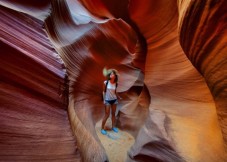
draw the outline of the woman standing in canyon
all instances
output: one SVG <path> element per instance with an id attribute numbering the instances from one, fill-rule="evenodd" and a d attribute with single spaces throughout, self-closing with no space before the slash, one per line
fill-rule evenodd
<path id="1" fill-rule="evenodd" d="M 109 69 L 106 76 L 107 78 L 108 79 L 104 81 L 103 88 L 103 99 L 105 107 L 105 115 L 102 121 L 101 133 L 106 136 L 107 132 L 105 129 L 105 125 L 108 118 L 110 114 L 110 110 L 111 108 L 112 126 L 112 130 L 117 133 L 118 132 L 118 128 L 115 127 L 115 117 L 116 109 L 118 102 L 118 98 L 121 99 L 120 96 L 117 95 L 117 91 L 116 91 L 118 84 L 118 74 L 117 70 L 113 69 Z"/>

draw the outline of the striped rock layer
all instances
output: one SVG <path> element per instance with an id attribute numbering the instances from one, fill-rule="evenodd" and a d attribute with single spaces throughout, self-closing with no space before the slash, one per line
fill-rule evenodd
<path id="1" fill-rule="evenodd" d="M 96 133 L 95 126 L 103 118 L 104 110 L 101 98 L 104 77 L 102 72 L 104 68 L 115 68 L 120 72 L 118 90 L 123 99 L 118 106 L 119 113 L 117 125 L 120 129 L 129 132 L 135 138 L 135 142 L 128 152 L 126 161 L 159 161 L 178 162 L 186 161 L 201 162 L 226 161 L 227 127 L 227 54 L 227 0 L 206 0 L 202 1 L 182 0 L 158 0 L 131 1 L 77 0 L 27 1 L 1 0 L 0 5 L 0 111 L 0 161 L 71 161 L 100 162 L 109 160 L 103 147 Z"/>

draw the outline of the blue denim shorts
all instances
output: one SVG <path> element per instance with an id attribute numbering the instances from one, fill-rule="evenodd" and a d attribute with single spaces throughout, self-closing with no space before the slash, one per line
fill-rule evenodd
<path id="1" fill-rule="evenodd" d="M 112 100 L 105 100 L 104 103 L 105 105 L 109 105 L 118 104 L 118 100 L 116 99 Z"/>

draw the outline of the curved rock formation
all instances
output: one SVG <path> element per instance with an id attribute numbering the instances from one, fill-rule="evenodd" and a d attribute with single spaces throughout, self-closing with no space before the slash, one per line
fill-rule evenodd
<path id="1" fill-rule="evenodd" d="M 0 70 L 0 107 L 1 111 L 0 116 L 0 149 L 0 161 L 53 161 L 57 159 L 60 161 L 72 161 L 80 159 L 80 155 L 71 129 L 67 111 L 67 105 L 65 101 L 65 93 L 64 86 L 65 68 L 63 63 L 59 56 L 54 49 L 42 27 L 43 22 L 35 18 L 28 15 L 16 12 L 8 8 L 0 6 L 0 45 L 1 49 Z"/>
<path id="2" fill-rule="evenodd" d="M 219 1 L 210 0 L 206 2 L 197 2 L 185 4 L 182 1 L 179 6 L 179 10 L 182 10 L 181 23 L 179 23 L 180 35 L 180 41 L 185 53 L 189 59 L 196 68 L 203 76 L 212 94 L 215 103 L 219 121 L 225 142 L 225 144 L 227 140 L 226 115 L 227 111 L 226 110 L 227 104 L 226 100 L 227 96 L 226 90 L 227 92 L 227 82 L 226 78 L 227 74 L 227 66 L 226 62 L 227 58 L 227 49 L 226 45 L 227 41 L 226 34 L 227 36 L 227 25 L 226 18 L 227 2 L 223 0 Z"/>
<path id="3" fill-rule="evenodd" d="M 226 128 L 225 110 L 226 104 L 226 74 L 226 9 L 227 5 L 224 0 L 218 1 L 211 0 L 201 1 L 192 1 L 174 0 L 168 1 L 160 0 L 132 1 L 72 0 L 56 0 L 47 2 L 2 0 L 1 5 L 0 25 L 1 45 L 1 94 L 0 98 L 1 108 L 1 132 L 0 139 L 5 141 L 1 143 L 0 159 L 11 161 L 19 160 L 28 161 L 34 160 L 43 161 L 48 160 L 71 161 L 110 161 L 96 133 L 95 126 L 101 119 L 104 113 L 101 99 L 102 85 L 105 79 L 102 74 L 103 67 L 118 69 L 120 74 L 118 91 L 123 98 L 119 105 L 118 127 L 122 130 L 127 131 L 133 135 L 135 142 L 128 152 L 127 161 L 208 161 L 226 161 Z"/>

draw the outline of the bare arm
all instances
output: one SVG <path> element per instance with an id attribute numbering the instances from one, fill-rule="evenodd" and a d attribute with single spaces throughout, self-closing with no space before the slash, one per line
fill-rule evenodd
<path id="1" fill-rule="evenodd" d="M 122 98 L 117 91 L 116 94 L 117 98 L 121 100 Z"/>
<path id="2" fill-rule="evenodd" d="M 103 95 L 103 103 L 105 100 L 105 88 L 106 86 L 104 82 L 103 85 L 103 93 L 102 91 Z"/>

